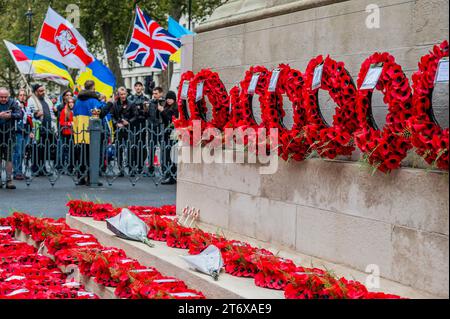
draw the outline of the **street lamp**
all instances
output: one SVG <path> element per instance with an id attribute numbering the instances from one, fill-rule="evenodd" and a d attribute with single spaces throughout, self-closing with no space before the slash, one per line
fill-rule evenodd
<path id="1" fill-rule="evenodd" d="M 31 38 L 32 30 L 32 22 L 34 13 L 32 11 L 31 7 L 29 7 L 28 10 L 25 15 L 28 21 L 28 45 L 31 46 L 31 42 L 32 42 Z"/>
<path id="2" fill-rule="evenodd" d="M 28 21 L 28 46 L 31 46 L 32 44 L 32 22 L 34 13 L 32 12 L 31 5 L 28 9 L 28 10 L 25 15 Z M 31 82 L 31 75 L 27 75 L 27 78 L 28 82 Z"/>

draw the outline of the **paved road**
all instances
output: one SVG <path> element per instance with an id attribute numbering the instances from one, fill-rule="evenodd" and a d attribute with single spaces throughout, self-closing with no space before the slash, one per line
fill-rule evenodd
<path id="1" fill-rule="evenodd" d="M 127 178 L 120 178 L 115 181 L 111 187 L 107 186 L 97 189 L 89 188 L 85 186 L 75 186 L 72 180 L 68 177 L 61 177 L 53 188 L 46 178 L 41 178 L 35 179 L 29 187 L 23 182 L 16 181 L 17 190 L 10 190 L 0 189 L 0 216 L 4 216 L 13 211 L 21 211 L 38 216 L 43 215 L 43 216 L 56 218 L 65 216 L 67 209 L 65 205 L 69 198 L 82 198 L 88 196 L 92 201 L 97 199 L 103 202 L 110 202 L 117 206 L 138 205 L 144 205 L 159 206 L 167 204 L 175 204 L 176 198 L 176 185 L 161 185 L 155 186 L 151 179 L 148 178 L 141 180 L 133 187 Z"/>

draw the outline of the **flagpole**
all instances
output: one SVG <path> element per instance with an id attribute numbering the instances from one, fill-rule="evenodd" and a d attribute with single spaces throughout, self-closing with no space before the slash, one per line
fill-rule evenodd
<path id="1" fill-rule="evenodd" d="M 20 72 L 21 76 L 24 81 L 28 91 L 30 94 L 31 95 L 33 93 L 31 87 L 26 78 L 24 74 Z M 30 74 L 28 75 L 31 80 L 31 75 Z"/>
<path id="2" fill-rule="evenodd" d="M 169 59 L 168 63 L 167 74 L 168 91 L 169 90 L 170 90 L 171 83 L 170 82 L 170 67 L 171 63 Z"/>
<path id="3" fill-rule="evenodd" d="M 28 46 L 32 47 L 32 22 L 34 13 L 33 12 L 30 5 L 25 15 L 28 21 Z M 31 77 L 28 73 L 28 78 L 29 82 L 31 79 Z M 30 67 L 32 65 L 31 63 Z"/>
<path id="4" fill-rule="evenodd" d="M 135 0 L 134 3 L 134 15 L 133 13 L 132 18 L 129 27 L 126 39 L 124 46 L 124 48 L 121 56 L 123 57 L 125 53 L 130 36 L 131 30 L 134 24 L 134 22 L 136 14 L 136 7 L 139 0 Z"/>
<path id="5" fill-rule="evenodd" d="M 32 59 L 31 60 L 29 72 L 31 72 L 32 67 L 33 63 L 36 53 L 36 51 L 37 47 L 36 47 L 33 53 Z M 41 38 L 43 26 L 42 24 L 38 39 L 38 43 L 36 44 L 39 44 L 39 39 Z M 45 17 L 44 18 L 44 22 L 48 14 L 49 10 L 51 7 L 49 6 L 46 13 Z"/>

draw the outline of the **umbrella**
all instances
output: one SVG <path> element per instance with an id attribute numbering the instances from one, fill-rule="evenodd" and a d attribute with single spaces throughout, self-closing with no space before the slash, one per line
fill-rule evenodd
<path id="1" fill-rule="evenodd" d="M 110 230 L 119 237 L 125 239 L 143 242 L 144 243 L 151 247 L 155 247 L 149 240 L 147 236 L 149 230 L 148 227 L 143 220 L 142 220 L 128 209 L 122 209 L 120 214 L 108 219 L 106 219 L 107 227 Z"/>
<path id="2" fill-rule="evenodd" d="M 200 254 L 192 256 L 181 256 L 191 267 L 198 271 L 213 276 L 214 280 L 218 280 L 219 274 L 224 264 L 221 252 L 219 248 L 213 245 L 209 245 L 205 250 L 203 250 Z"/>

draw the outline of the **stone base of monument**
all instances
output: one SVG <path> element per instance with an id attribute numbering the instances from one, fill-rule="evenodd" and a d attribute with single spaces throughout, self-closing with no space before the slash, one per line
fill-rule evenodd
<path id="1" fill-rule="evenodd" d="M 182 163 L 178 165 L 177 204 L 178 215 L 187 206 L 200 209 L 200 222 L 211 225 L 215 229 L 230 231 L 262 242 L 266 245 L 271 245 L 332 262 L 362 272 L 369 270 L 378 272 L 382 278 L 432 294 L 447 298 L 449 293 L 449 186 L 448 173 L 427 169 L 401 168 L 387 175 L 371 171 L 359 162 L 312 159 L 301 162 L 286 162 L 280 159 L 276 170 L 271 174 L 262 174 L 260 163 Z"/>
<path id="2" fill-rule="evenodd" d="M 151 248 L 142 243 L 118 238 L 112 232 L 107 229 L 105 222 L 101 222 L 88 218 L 73 217 L 68 215 L 65 220 L 71 227 L 93 235 L 105 246 L 113 246 L 123 249 L 129 257 L 134 258 L 144 265 L 155 267 L 165 275 L 174 276 L 184 281 L 192 288 L 202 291 L 207 298 L 234 299 L 277 299 L 284 298 L 283 291 L 279 291 L 257 287 L 252 279 L 235 277 L 222 272 L 218 281 L 214 281 L 211 277 L 197 272 L 188 268 L 187 264 L 181 259 L 179 255 L 188 255 L 187 250 L 177 249 L 168 247 L 165 242 L 152 241 L 156 246 Z M 355 279 L 364 283 L 368 277 L 367 273 L 357 271 L 348 267 L 318 259 L 289 250 L 279 250 L 278 246 L 270 245 L 257 240 L 224 230 L 224 234 L 227 238 L 245 241 L 257 247 L 267 248 L 283 257 L 294 259 L 297 264 L 306 266 L 313 265 L 323 269 L 333 270 L 337 275 L 344 276 L 349 279 Z M 435 298 L 436 296 L 381 278 L 379 288 L 371 288 L 370 291 L 382 291 L 388 293 L 397 294 L 409 298 Z M 216 228 L 203 224 L 199 224 L 204 231 L 215 232 Z"/>

